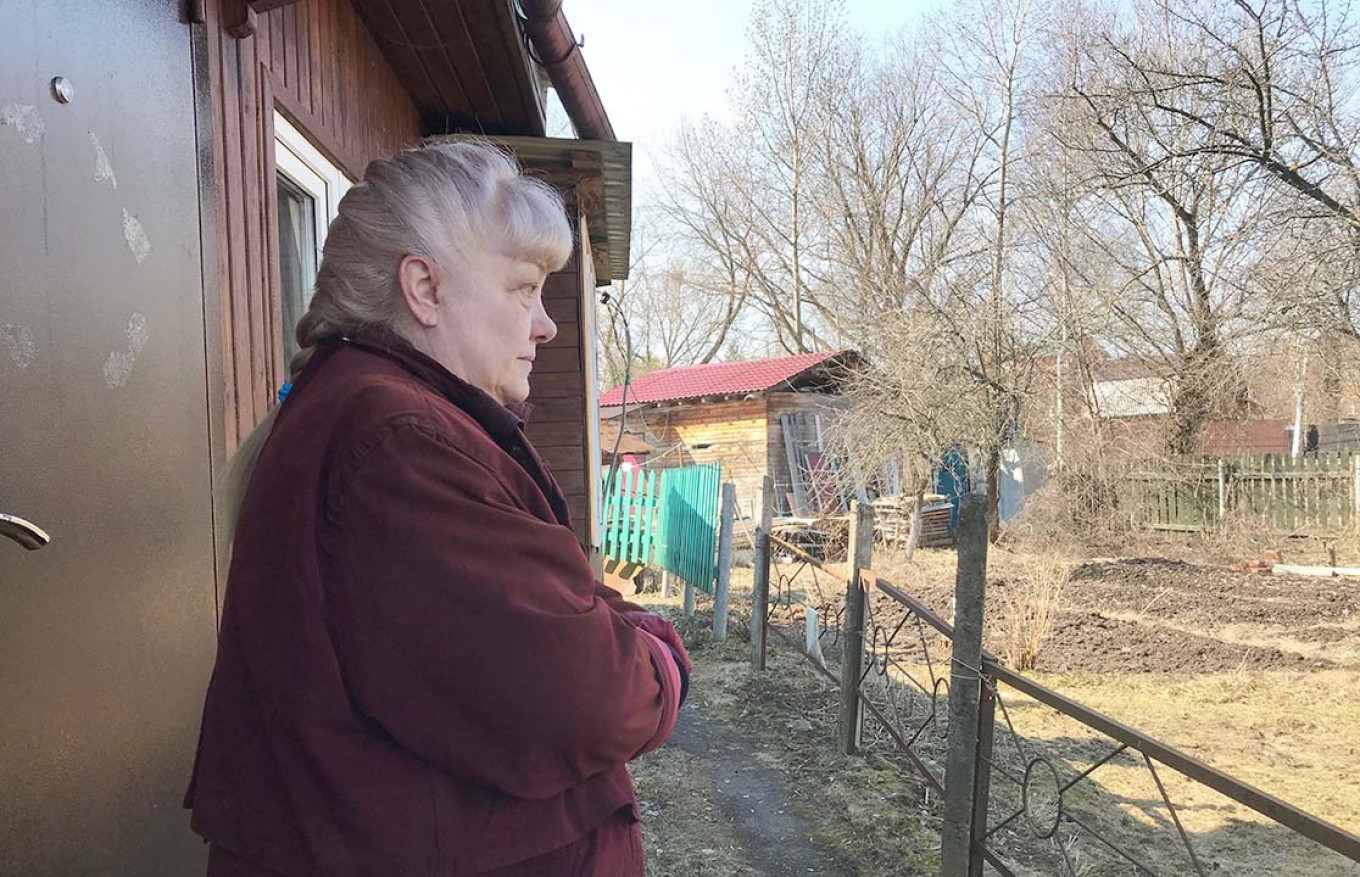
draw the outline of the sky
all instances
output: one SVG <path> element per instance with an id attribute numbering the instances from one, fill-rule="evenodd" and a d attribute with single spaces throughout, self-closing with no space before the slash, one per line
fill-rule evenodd
<path id="1" fill-rule="evenodd" d="M 682 118 L 697 118 L 706 113 L 724 116 L 726 91 L 733 71 L 743 58 L 752 0 L 566 0 L 563 8 L 574 30 L 585 39 L 583 55 L 619 139 L 634 143 L 635 201 L 645 204 L 648 190 L 655 182 L 655 162 L 668 137 Z M 893 33 L 946 0 L 845 0 L 849 27 L 872 38 Z"/>

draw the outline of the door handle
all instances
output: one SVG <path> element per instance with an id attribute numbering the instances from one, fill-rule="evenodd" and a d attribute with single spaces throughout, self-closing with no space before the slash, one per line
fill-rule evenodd
<path id="1" fill-rule="evenodd" d="M 50 542 L 50 537 L 44 530 L 32 523 L 16 516 L 0 513 L 0 535 L 7 536 L 28 550 L 36 550 L 42 548 Z"/>

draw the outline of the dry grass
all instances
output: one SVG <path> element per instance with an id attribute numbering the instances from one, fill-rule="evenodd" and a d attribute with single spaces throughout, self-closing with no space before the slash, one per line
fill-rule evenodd
<path id="1" fill-rule="evenodd" d="M 1352 831 L 1360 830 L 1360 786 L 1345 780 L 1360 751 L 1360 706 L 1348 694 L 1360 680 L 1360 672 L 1330 670 L 1306 673 L 1215 674 L 1182 679 L 1146 676 L 1122 678 L 1116 686 L 1108 676 L 1040 675 L 1038 680 L 1101 712 L 1121 718 L 1246 782 Z M 1158 771 L 1200 856 L 1223 873 L 1301 877 L 1360 876 L 1360 865 L 1334 854 L 1164 766 Z M 1139 759 L 1121 758 L 1095 772 L 1071 804 L 1171 869 L 1189 865 L 1171 829 L 1155 783 Z M 1092 758 L 1092 735 L 1078 723 L 1011 691 L 1005 695 L 1015 728 L 1045 754 L 1077 771 Z"/>
<path id="2" fill-rule="evenodd" d="M 1128 512 L 1120 509 L 1113 500 L 1113 488 L 1092 471 L 1071 470 L 1064 474 L 1056 474 L 1051 483 L 1026 497 L 1023 513 L 1008 524 L 1003 535 L 1003 541 L 1025 545 L 1032 550 L 1040 547 L 1055 546 L 1068 550 L 1118 544 L 1125 539 L 1132 528 L 1132 520 Z"/>
<path id="3" fill-rule="evenodd" d="M 1218 529 L 1192 535 L 1185 540 L 1193 555 L 1203 560 L 1225 563 L 1229 563 L 1258 558 L 1267 550 L 1282 550 L 1286 544 L 1293 541 L 1298 547 L 1308 540 L 1291 540 L 1277 532 L 1269 523 L 1260 517 L 1247 515 L 1233 515 Z"/>
<path id="4" fill-rule="evenodd" d="M 1338 669 L 1303 672 L 1278 671 L 1203 675 L 1185 678 L 1127 677 L 1114 687 L 1107 676 L 1037 675 L 1037 679 L 1093 708 L 1136 724 L 1141 730 L 1178 747 L 1251 785 L 1257 786 L 1353 832 L 1360 832 L 1360 787 L 1351 768 L 1360 756 L 1360 702 L 1352 695 L 1360 681 L 1359 671 Z M 1043 717 L 1036 711 L 1036 730 L 1051 735 L 1061 725 L 1055 717 Z"/>
<path id="5" fill-rule="evenodd" d="M 1238 778 L 1351 831 L 1360 833 L 1360 776 L 1350 769 L 1360 755 L 1360 702 L 1353 695 L 1360 683 L 1360 619 L 1323 625 L 1349 635 L 1337 641 L 1309 642 L 1284 625 L 1222 625 L 1211 620 L 1189 629 L 1157 616 L 1165 608 L 1150 590 L 1146 609 L 1127 620 L 1211 636 L 1225 642 L 1272 647 L 1351 666 L 1325 669 L 1148 674 L 1030 674 L 1083 703 L 1183 749 Z M 1334 877 L 1360 875 L 1360 864 L 1348 862 L 1200 785 L 1163 768 L 1162 777 L 1196 841 L 1196 849 L 1226 873 Z M 1042 553 L 1014 540 L 992 549 L 989 614 L 1005 615 L 1020 609 L 1021 621 L 1000 626 L 1014 643 L 1008 663 L 1021 664 L 1023 654 L 1038 654 L 1047 623 L 1042 617 L 1080 605 L 1081 592 L 1062 588 L 1061 582 L 1079 556 L 1070 545 L 1046 545 Z M 1183 853 L 1146 769 L 1139 762 L 1115 763 L 1100 769 L 1075 800 L 1094 813 L 1104 814 L 1128 842 L 1144 849 L 1172 873 L 1182 873 Z M 1091 753 L 1110 742 L 1079 724 L 1012 692 L 1006 696 L 1019 732 L 1076 773 L 1090 763 Z M 948 606 L 937 597 L 953 583 L 955 559 L 951 552 L 925 551 L 911 565 L 892 555 L 880 554 L 873 564 L 878 575 L 918 595 L 933 591 L 936 608 L 947 615 Z M 1100 851 L 1069 836 L 1062 842 L 1095 873 L 1104 873 Z M 1186 552 L 1202 562 L 1203 552 Z"/>
<path id="6" fill-rule="evenodd" d="M 1022 671 L 1033 669 L 1036 665 L 1039 654 L 1050 638 L 1070 571 L 1068 564 L 1052 555 L 1027 559 L 1024 572 L 1000 590 L 997 609 L 1000 613 L 1000 645 L 1002 657 L 1010 666 Z"/>
<path id="7" fill-rule="evenodd" d="M 1310 638 L 1283 623 L 1227 624 L 1206 618 L 1190 627 L 1158 614 L 1170 606 L 1154 586 L 1147 594 L 1148 607 L 1124 620 L 1207 635 L 1225 642 L 1272 647 L 1331 661 L 1338 666 L 1316 669 L 1178 673 L 1030 674 L 1075 699 L 1180 748 L 1242 780 L 1351 831 L 1360 833 L 1360 775 L 1353 768 L 1360 756 L 1360 617 L 1313 626 L 1335 629 L 1338 638 Z M 1360 877 L 1360 864 L 1344 860 L 1166 768 L 1160 772 L 1201 857 L 1218 873 L 1302 877 Z M 1007 663 L 1021 665 L 1041 650 L 1054 613 L 1083 605 L 1077 585 L 1061 586 L 1068 570 L 1094 552 L 1090 547 L 1048 537 L 1041 543 L 1029 537 L 1009 540 L 991 550 L 990 614 L 1021 616 L 1008 629 Z M 1124 756 L 1099 770 L 1072 795 L 1072 805 L 1107 821 L 1111 831 L 1154 858 L 1164 873 L 1191 873 L 1157 791 L 1142 763 Z M 843 812 L 894 812 L 918 821 L 923 808 L 901 790 L 913 787 L 909 769 L 901 767 L 900 791 L 864 802 L 870 780 L 837 761 L 830 737 L 823 752 L 785 756 L 812 788 L 820 784 Z M 1018 732 L 1074 775 L 1110 743 L 1085 727 L 1013 692 L 1003 693 Z M 758 691 L 735 675 L 710 693 L 733 722 L 759 723 L 761 714 L 795 701 L 806 714 L 818 693 L 792 695 L 781 680 L 804 675 L 809 686 L 822 683 L 794 664 L 776 663 Z M 926 550 L 908 565 L 896 552 L 878 550 L 872 566 L 877 574 L 912 593 L 934 593 L 931 603 L 947 617 L 949 606 L 938 597 L 952 586 L 955 562 L 952 552 Z M 1208 558 L 1234 559 L 1261 546 L 1255 535 L 1241 534 L 1238 542 L 1151 534 L 1126 553 L 1204 561 Z M 1060 841 L 1080 868 L 1094 875 L 1119 873 L 1091 843 L 1060 832 Z M 838 822 L 820 830 L 832 842 L 857 845 L 869 836 L 868 816 Z M 1289 559 L 1307 563 L 1326 560 L 1323 546 L 1288 542 Z M 734 606 L 744 605 L 751 575 L 749 568 L 734 573 Z M 1360 547 L 1342 544 L 1338 561 L 1360 565 Z M 1036 859 L 1017 873 L 1050 874 Z M 824 710 L 834 710 L 835 691 L 821 691 Z M 745 617 L 732 625 L 737 636 L 744 636 Z M 772 655 L 788 651 L 774 640 Z"/>
<path id="8" fill-rule="evenodd" d="M 778 775 L 788 797 L 777 804 L 802 819 L 816 842 L 841 856 L 847 872 L 868 877 L 927 877 L 938 872 L 939 825 L 934 803 L 906 766 L 883 758 L 839 756 L 835 746 L 836 689 L 787 649 L 771 644 L 769 669 L 763 675 L 750 672 L 743 624 L 733 620 L 727 642 L 711 641 L 711 606 L 703 598 L 694 619 L 676 619 L 696 665 L 690 694 L 695 715 L 741 730 L 750 760 Z M 717 786 L 730 778 L 715 775 L 712 763 L 667 746 L 638 760 L 632 768 L 642 802 L 648 877 L 746 877 L 758 874 L 780 877 L 796 872 L 778 863 L 753 861 L 750 846 L 717 806 Z M 679 595 L 668 600 L 647 593 L 644 604 L 673 617 L 678 615 Z M 734 605 L 749 593 L 749 570 L 734 570 Z"/>

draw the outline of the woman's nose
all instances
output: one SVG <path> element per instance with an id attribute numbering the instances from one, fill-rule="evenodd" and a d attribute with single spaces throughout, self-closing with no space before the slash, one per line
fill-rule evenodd
<path id="1" fill-rule="evenodd" d="M 535 344 L 547 344 L 556 337 L 558 329 L 556 324 L 547 314 L 541 300 L 535 310 L 531 330 Z"/>

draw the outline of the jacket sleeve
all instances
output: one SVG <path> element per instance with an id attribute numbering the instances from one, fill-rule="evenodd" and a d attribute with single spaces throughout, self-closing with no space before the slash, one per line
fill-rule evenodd
<path id="1" fill-rule="evenodd" d="M 647 611 L 644 607 L 626 600 L 619 591 L 597 580 L 595 584 L 596 595 L 614 610 L 618 612 L 627 612 L 631 611 L 642 612 Z"/>
<path id="2" fill-rule="evenodd" d="M 331 531 L 325 542 L 330 626 L 345 683 L 358 709 L 405 747 L 457 776 L 520 798 L 549 798 L 593 775 L 660 745 L 674 726 L 681 688 L 673 656 L 665 644 L 628 623 L 603 599 L 587 560 L 570 529 L 541 520 L 521 505 L 496 473 L 429 429 L 411 422 L 389 428 L 338 489 L 329 512 Z"/>

